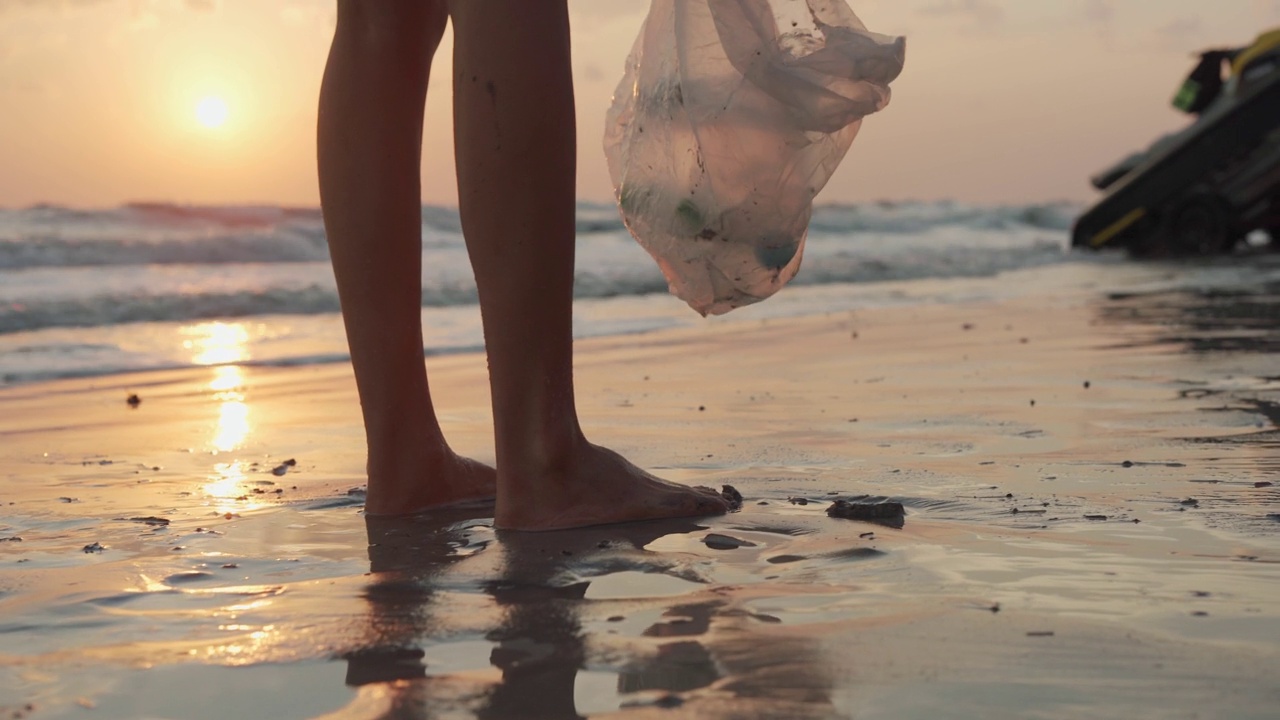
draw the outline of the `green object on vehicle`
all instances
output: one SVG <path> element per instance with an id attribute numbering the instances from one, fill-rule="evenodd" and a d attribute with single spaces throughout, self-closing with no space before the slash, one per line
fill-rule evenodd
<path id="1" fill-rule="evenodd" d="M 1194 105 L 1202 89 L 1201 84 L 1194 79 L 1188 79 L 1184 83 L 1175 96 L 1172 103 L 1174 107 L 1185 112 L 1189 112 Z"/>

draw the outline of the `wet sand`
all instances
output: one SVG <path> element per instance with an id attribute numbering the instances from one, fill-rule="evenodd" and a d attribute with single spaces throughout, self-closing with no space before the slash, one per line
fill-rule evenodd
<path id="1" fill-rule="evenodd" d="M 949 301 L 593 340 L 578 344 L 579 405 L 590 436 L 670 479 L 701 484 L 732 483 L 747 499 L 742 511 L 725 517 L 539 534 L 495 533 L 485 506 L 368 524 L 361 513 L 363 448 L 353 384 L 346 365 L 293 368 L 229 367 L 47 383 L 0 390 L 0 716 L 37 718 L 230 717 L 1080 718 L 1274 717 L 1280 693 L 1280 545 L 1280 263 L 1266 258 L 1251 281 L 1196 292 L 1169 280 L 1213 277 L 1214 267 L 1063 265 L 1002 278 L 935 283 Z M 492 459 L 483 357 L 461 355 L 427 360 L 443 425 L 458 451 Z M 901 501 L 908 512 L 902 529 L 826 516 L 837 498 Z M 1035 288 L 1010 300 L 991 300 L 1003 282 Z"/>

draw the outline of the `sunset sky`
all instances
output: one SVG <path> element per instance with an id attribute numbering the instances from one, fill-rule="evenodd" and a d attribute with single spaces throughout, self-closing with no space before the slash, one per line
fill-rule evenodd
<path id="1" fill-rule="evenodd" d="M 41 202 L 80 206 L 107 206 L 137 200 L 315 205 L 314 134 L 316 97 L 335 17 L 333 0 L 0 0 L 0 207 L 18 207 Z M 887 112 L 872 118 L 819 201 L 947 198 L 988 204 L 1090 198 L 1087 175 L 1185 121 L 1168 102 L 1192 62 L 1191 51 L 1207 46 L 1244 44 L 1266 27 L 1280 25 L 1280 0 L 914 0 L 856 0 L 850 4 L 872 30 L 908 36 L 907 65 Z M 579 190 L 583 199 L 608 200 L 611 196 L 600 140 L 605 112 L 649 0 L 569 0 L 574 22 L 580 153 Z M 424 155 L 424 202 L 455 205 L 448 86 L 451 44 L 447 36 L 433 71 L 434 95 L 429 99 Z"/>

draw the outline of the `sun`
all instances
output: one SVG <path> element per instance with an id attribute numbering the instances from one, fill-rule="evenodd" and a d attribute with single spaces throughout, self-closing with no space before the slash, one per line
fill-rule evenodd
<path id="1" fill-rule="evenodd" d="M 210 96 L 202 99 L 197 103 L 195 111 L 196 117 L 200 124 L 211 129 L 221 127 L 227 120 L 229 113 L 228 106 L 222 98 L 214 96 Z"/>

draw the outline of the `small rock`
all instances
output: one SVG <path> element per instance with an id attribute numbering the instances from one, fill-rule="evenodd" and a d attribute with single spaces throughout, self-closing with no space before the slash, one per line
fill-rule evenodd
<path id="1" fill-rule="evenodd" d="M 791 504 L 804 506 L 808 504 L 808 499 L 803 497 L 789 497 L 788 500 Z"/>
<path id="2" fill-rule="evenodd" d="M 712 549 L 721 550 L 726 550 L 735 549 L 743 547 L 757 547 L 756 543 L 726 535 L 714 533 L 704 536 L 703 541 L 706 546 Z"/>
<path id="3" fill-rule="evenodd" d="M 1199 502 L 1196 498 L 1188 498 L 1181 501 L 1179 505 L 1188 506 L 1198 506 Z"/>
<path id="4" fill-rule="evenodd" d="M 235 563 L 226 563 L 221 566 L 222 569 L 237 569 L 239 566 Z"/>
<path id="5" fill-rule="evenodd" d="M 166 518 L 153 516 L 149 516 L 145 517 L 133 517 L 128 520 L 132 522 L 137 522 L 153 526 L 167 526 L 170 524 L 170 520 Z"/>
<path id="6" fill-rule="evenodd" d="M 98 542 L 83 546 L 82 550 L 85 554 L 99 553 L 103 552 L 106 548 Z"/>
<path id="7" fill-rule="evenodd" d="M 1032 637 L 1053 637 L 1056 633 L 1053 631 L 1028 631 L 1025 636 Z"/>
<path id="8" fill-rule="evenodd" d="M 141 402 L 141 398 L 136 394 L 131 394 L 127 397 L 126 402 L 130 408 L 137 408 Z"/>
<path id="9" fill-rule="evenodd" d="M 1127 460 L 1121 463 L 1121 466 L 1126 468 L 1130 468 L 1134 466 L 1134 462 Z"/>
<path id="10" fill-rule="evenodd" d="M 721 494 L 722 498 L 728 502 L 731 510 L 736 510 L 741 508 L 744 500 L 742 495 L 737 489 L 729 484 L 722 485 Z"/>
<path id="11" fill-rule="evenodd" d="M 284 476 L 288 471 L 290 465 L 284 464 L 280 464 L 272 469 L 272 474 L 276 476 Z"/>
<path id="12" fill-rule="evenodd" d="M 1087 514 L 1083 516 L 1085 519 L 1093 521 L 1104 521 L 1108 519 L 1108 515 L 1098 514 Z"/>
<path id="13" fill-rule="evenodd" d="M 1269 481 L 1259 481 L 1254 483 L 1254 488 L 1262 488 L 1269 487 L 1273 486 L 1273 483 Z"/>
<path id="14" fill-rule="evenodd" d="M 901 529 L 905 524 L 905 507 L 899 502 L 860 502 L 841 500 L 836 500 L 826 511 L 828 516 L 834 518 L 857 520 L 871 522 Z"/>
<path id="15" fill-rule="evenodd" d="M 285 460 L 282 464 L 289 467 L 293 467 L 297 465 L 296 459 L 291 458 Z"/>
<path id="16" fill-rule="evenodd" d="M 1087 380 L 1083 382 L 1083 388 L 1086 389 L 1090 389 L 1091 385 L 1090 381 Z"/>

